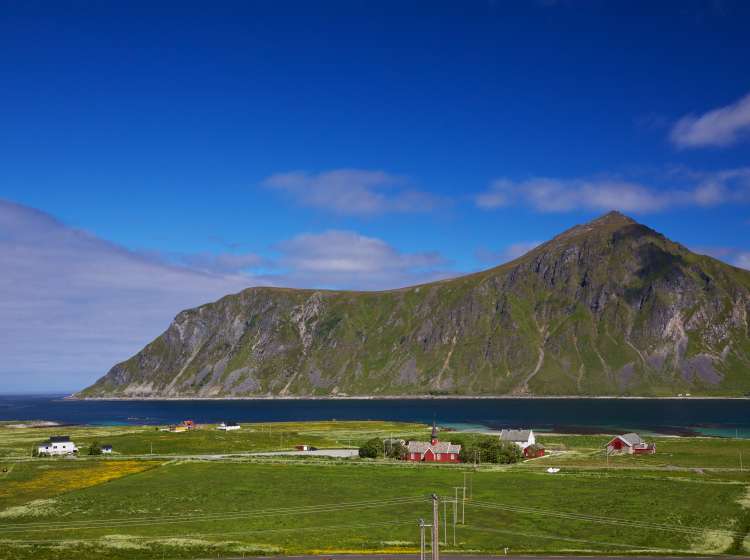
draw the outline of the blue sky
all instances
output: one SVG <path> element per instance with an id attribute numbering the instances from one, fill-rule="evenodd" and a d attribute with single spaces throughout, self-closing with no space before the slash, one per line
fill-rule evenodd
<path id="1" fill-rule="evenodd" d="M 503 262 L 568 227 L 617 208 L 690 247 L 750 269 L 750 5 L 744 2 L 221 2 L 0 2 L 0 255 L 6 271 L 0 303 L 0 350 L 7 359 L 0 367 L 0 381 L 7 391 L 75 389 L 89 382 L 160 333 L 179 310 L 255 284 L 382 289 L 463 273 Z"/>

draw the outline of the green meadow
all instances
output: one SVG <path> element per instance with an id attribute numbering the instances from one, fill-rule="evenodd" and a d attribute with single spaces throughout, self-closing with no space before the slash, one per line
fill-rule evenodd
<path id="1" fill-rule="evenodd" d="M 735 469 L 746 468 L 750 471 L 750 440 L 746 439 L 700 437 L 647 437 L 648 441 L 656 443 L 656 454 L 632 456 L 626 455 L 606 455 L 605 446 L 612 436 L 550 435 L 541 434 L 537 436 L 544 444 L 549 456 L 539 460 L 526 463 L 527 466 L 541 466 L 550 463 L 568 466 L 595 467 L 666 468 L 714 469 L 719 468 Z"/>
<path id="2" fill-rule="evenodd" d="M 0 458 L 30 456 L 35 445 L 53 435 L 62 434 L 70 436 L 85 456 L 92 442 L 112 445 L 114 454 L 120 456 L 171 455 L 231 454 L 288 450 L 299 444 L 306 444 L 321 448 L 357 447 L 364 441 L 373 437 L 426 437 L 428 427 L 424 425 L 383 421 L 327 421 L 323 422 L 285 422 L 258 424 L 243 423 L 240 430 L 228 432 L 217 430 L 215 425 L 203 425 L 198 429 L 185 432 L 174 432 L 162 431 L 163 426 L 85 426 L 30 428 L 11 428 L 0 425 Z"/>
<path id="3" fill-rule="evenodd" d="M 128 455 L 71 459 L 33 459 L 18 453 L 47 429 L 0 428 L 0 446 L 5 452 L 0 475 L 0 559 L 132 559 L 207 558 L 281 554 L 350 552 L 416 552 L 419 544 L 418 519 L 431 520 L 431 494 L 441 497 L 440 511 L 448 520 L 444 550 L 468 553 L 567 553 L 750 554 L 750 474 L 731 463 L 734 453 L 746 449 L 745 441 L 704 438 L 659 438 L 655 457 L 610 457 L 610 467 L 596 463 L 603 436 L 539 436 L 553 455 L 511 466 L 424 465 L 386 460 L 261 458 L 238 455 L 216 459 L 209 455 L 229 450 L 279 449 L 281 433 L 289 438 L 284 447 L 298 441 L 332 447 L 354 445 L 373 437 L 427 437 L 426 425 L 368 422 L 318 422 L 244 426 L 239 432 L 224 433 L 206 429 L 187 434 L 158 432 L 152 428 L 74 428 L 62 430 L 80 441 L 98 439 L 122 448 Z M 160 457 L 136 454 L 153 437 L 166 435 L 175 438 L 161 441 Z M 459 500 L 454 545 L 453 498 L 466 481 L 467 501 Z M 472 438 L 467 434 L 444 434 L 445 439 Z M 552 464 L 561 468 L 555 475 L 545 471 Z"/>

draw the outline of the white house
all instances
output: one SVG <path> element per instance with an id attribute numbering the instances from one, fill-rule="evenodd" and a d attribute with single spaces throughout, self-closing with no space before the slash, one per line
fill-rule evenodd
<path id="1" fill-rule="evenodd" d="M 223 422 L 217 426 L 218 431 L 219 430 L 228 431 L 239 430 L 241 427 L 238 423 L 234 422 L 225 423 Z"/>
<path id="2" fill-rule="evenodd" d="M 499 437 L 503 441 L 507 441 L 512 442 L 519 446 L 523 450 L 536 443 L 535 436 L 532 429 L 502 429 Z"/>
<path id="3" fill-rule="evenodd" d="M 104 454 L 111 454 L 112 452 L 112 446 L 107 444 L 105 444 L 101 446 L 101 453 Z"/>
<path id="4" fill-rule="evenodd" d="M 77 453 L 79 448 L 72 442 L 68 436 L 52 436 L 49 440 L 43 443 L 38 446 L 38 455 L 68 455 Z"/>

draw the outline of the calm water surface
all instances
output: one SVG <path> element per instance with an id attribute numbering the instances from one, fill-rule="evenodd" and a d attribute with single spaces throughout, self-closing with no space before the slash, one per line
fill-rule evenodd
<path id="1" fill-rule="evenodd" d="M 0 420 L 48 420 L 66 424 L 116 425 L 121 424 L 161 424 L 174 423 L 189 418 L 199 422 L 239 421 L 254 422 L 346 419 L 359 420 L 369 419 L 430 422 L 435 418 L 442 425 L 458 428 L 483 427 L 494 429 L 505 427 L 532 427 L 536 429 L 586 433 L 604 430 L 639 430 L 645 432 L 671 434 L 700 434 L 750 438 L 750 400 L 712 400 L 690 399 L 681 400 L 555 399 L 435 399 L 367 400 L 153 401 L 66 401 L 60 396 L 36 396 L 0 396 Z"/>

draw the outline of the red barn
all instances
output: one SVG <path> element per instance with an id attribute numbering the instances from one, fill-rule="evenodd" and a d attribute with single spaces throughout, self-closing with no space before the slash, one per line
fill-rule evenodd
<path id="1" fill-rule="evenodd" d="M 541 457 L 545 456 L 545 448 L 538 444 L 534 444 L 528 446 L 523 449 L 523 453 L 524 457 L 528 459 Z"/>
<path id="2" fill-rule="evenodd" d="M 407 444 L 407 451 L 405 459 L 411 461 L 459 463 L 461 446 L 450 442 L 440 442 L 437 436 L 437 428 L 433 423 L 433 427 L 430 442 L 409 441 Z"/>
<path id="3" fill-rule="evenodd" d="M 645 442 L 638 434 L 632 433 L 615 436 L 607 445 L 607 454 L 653 454 L 657 451 L 655 444 Z"/>

